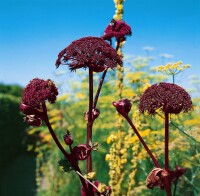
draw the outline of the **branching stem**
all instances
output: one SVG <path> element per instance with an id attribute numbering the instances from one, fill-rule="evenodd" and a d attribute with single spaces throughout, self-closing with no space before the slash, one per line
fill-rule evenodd
<path id="1" fill-rule="evenodd" d="M 146 150 L 152 160 L 154 164 L 157 168 L 161 168 L 157 160 L 152 153 L 143 139 L 134 125 L 128 115 L 124 116 L 125 118 L 128 122 L 132 128 L 142 144 Z"/>
<path id="2" fill-rule="evenodd" d="M 48 118 L 46 106 L 47 105 L 43 104 L 43 111 L 46 117 L 43 120 L 45 121 L 46 125 L 48 128 L 51 135 L 54 140 L 54 141 L 60 150 L 66 158 L 71 164 L 75 171 L 81 173 L 81 171 L 76 161 L 76 164 L 72 159 L 70 155 L 70 154 L 67 153 L 59 141 L 53 129 L 52 128 Z M 89 194 L 89 192 L 87 186 L 85 182 L 85 179 L 80 176 L 79 177 L 79 178 L 86 193 Z"/>

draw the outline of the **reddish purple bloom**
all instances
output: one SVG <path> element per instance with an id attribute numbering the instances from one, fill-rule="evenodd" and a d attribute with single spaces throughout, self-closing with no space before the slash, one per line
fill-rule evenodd
<path id="1" fill-rule="evenodd" d="M 20 105 L 20 109 L 26 116 L 24 119 L 24 121 L 33 126 L 39 126 L 42 124 L 42 120 L 45 116 L 42 107 L 46 100 L 50 102 L 50 103 L 54 103 L 58 94 L 58 91 L 54 83 L 50 80 L 45 80 L 36 78 L 32 80 L 31 80 L 29 84 L 27 85 L 23 91 L 22 102 Z"/>
<path id="2" fill-rule="evenodd" d="M 111 40 L 111 38 L 115 37 L 118 42 L 121 42 L 126 40 L 126 36 L 131 36 L 132 34 L 131 27 L 123 21 L 121 20 L 117 20 L 117 21 L 113 19 L 110 23 L 106 28 L 104 32 L 104 35 L 101 37 L 106 40 Z"/>
<path id="3" fill-rule="evenodd" d="M 181 87 L 175 84 L 167 83 L 162 83 L 158 84 L 155 84 L 148 88 L 140 98 L 139 107 L 140 112 L 144 113 L 144 111 L 146 111 L 151 115 L 155 115 L 157 109 L 161 108 L 163 112 L 177 114 L 181 112 L 181 111 L 186 112 L 192 110 L 192 103 L 190 95 Z"/>
<path id="4" fill-rule="evenodd" d="M 40 78 L 36 78 L 32 80 L 28 84 L 23 91 L 22 102 L 24 104 L 34 109 L 40 110 L 42 109 L 42 105 L 45 101 L 49 101 L 50 103 L 54 103 L 58 94 L 58 92 L 57 88 L 53 82 L 53 81 L 49 79 L 48 80 L 38 79 Z M 23 110 L 22 111 L 23 113 Z"/>
<path id="5" fill-rule="evenodd" d="M 61 64 L 69 65 L 70 69 L 73 71 L 80 68 L 84 68 L 88 67 L 94 71 L 95 72 L 101 72 L 108 68 L 114 68 L 118 65 L 116 64 L 122 65 L 122 63 L 121 59 L 115 50 L 105 41 L 101 38 L 95 37 L 85 37 L 78 40 L 73 41 L 69 46 L 64 49 L 58 54 L 58 58 L 56 62 L 56 66 L 57 68 Z"/>
<path id="6" fill-rule="evenodd" d="M 131 100 L 125 99 L 123 99 L 116 102 L 113 102 L 113 104 L 116 108 L 117 111 L 123 116 L 127 116 L 131 109 L 132 105 L 130 101 Z"/>

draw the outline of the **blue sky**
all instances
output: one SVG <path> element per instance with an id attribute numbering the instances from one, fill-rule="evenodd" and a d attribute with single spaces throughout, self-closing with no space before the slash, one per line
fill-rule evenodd
<path id="1" fill-rule="evenodd" d="M 105 28 L 113 16 L 115 10 L 113 0 L 15 0 L 0 0 L 0 82 L 8 84 L 19 84 L 25 86 L 33 77 L 48 78 L 53 78 L 53 74 L 56 70 L 55 65 L 55 61 L 59 52 L 74 40 L 86 36 L 101 36 Z M 151 55 L 157 57 L 162 53 L 168 53 L 174 55 L 173 61 L 181 60 L 192 65 L 192 69 L 184 72 L 179 76 L 181 80 L 187 80 L 188 74 L 200 74 L 199 61 L 200 63 L 200 0 L 126 0 L 124 4 L 124 20 L 132 27 L 133 35 L 127 41 L 123 50 L 125 53 L 137 56 L 145 55 L 145 51 L 141 47 L 148 46 L 152 46 L 156 48 Z M 161 57 L 154 61 L 155 66 L 161 64 Z"/>

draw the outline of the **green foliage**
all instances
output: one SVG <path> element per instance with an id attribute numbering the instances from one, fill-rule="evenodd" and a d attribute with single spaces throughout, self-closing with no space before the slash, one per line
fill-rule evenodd
<path id="1" fill-rule="evenodd" d="M 59 162 L 58 160 L 58 165 L 61 167 L 64 172 L 69 172 L 73 170 L 73 168 L 68 160 L 64 157 L 65 158 L 62 158 Z"/>
<path id="2" fill-rule="evenodd" d="M 16 97 L 21 97 L 23 88 L 17 85 L 10 85 L 0 84 L 0 93 L 3 94 L 8 94 L 12 95 Z"/>
<path id="3" fill-rule="evenodd" d="M 20 113 L 19 109 L 20 97 L 19 97 L 22 91 L 22 88 L 18 86 L 13 86 L 5 85 L 1 84 L 0 87 L 0 120 L 0 136 L 1 140 L 0 145 L 0 165 L 4 164 L 5 162 L 9 160 L 17 154 L 22 148 L 23 137 L 25 136 L 25 128 L 28 126 L 23 123 L 23 117 Z"/>

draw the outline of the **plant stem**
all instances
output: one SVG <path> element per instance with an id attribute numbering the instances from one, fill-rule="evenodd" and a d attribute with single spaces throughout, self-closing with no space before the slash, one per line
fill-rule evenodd
<path id="1" fill-rule="evenodd" d="M 53 129 L 52 128 L 50 123 L 48 119 L 46 106 L 47 105 L 43 104 L 43 111 L 46 115 L 45 119 L 44 120 L 46 124 L 46 125 L 48 128 L 50 133 L 56 144 L 60 150 L 69 161 L 71 159 L 70 154 L 67 153 L 59 141 L 56 135 L 55 134 Z"/>
<path id="2" fill-rule="evenodd" d="M 174 185 L 173 196 L 177 195 L 176 194 L 176 192 L 178 181 L 178 179 L 176 179 L 174 183 Z"/>
<path id="3" fill-rule="evenodd" d="M 60 150 L 66 158 L 71 164 L 75 171 L 79 171 L 77 172 L 81 173 L 81 171 L 79 167 L 78 168 L 78 164 L 73 161 L 70 155 L 70 154 L 67 153 L 59 141 L 56 135 L 55 134 L 54 130 L 52 128 L 48 118 L 46 106 L 47 105 L 43 104 L 43 111 L 46 117 L 43 120 L 45 121 L 46 125 L 48 128 L 51 135 L 54 140 L 54 141 Z M 85 182 L 84 177 L 83 179 L 80 175 L 79 178 L 86 193 L 89 194 L 87 186 Z"/>
<path id="4" fill-rule="evenodd" d="M 175 75 L 174 74 L 172 75 L 173 79 L 173 85 L 175 82 Z"/>
<path id="5" fill-rule="evenodd" d="M 160 168 L 160 166 L 157 160 L 154 156 L 150 150 L 141 136 L 132 122 L 128 115 L 124 116 L 125 118 L 128 122 L 132 128 L 142 144 L 146 150 L 152 160 L 154 164 L 157 168 Z"/>
<path id="6" fill-rule="evenodd" d="M 104 80 L 107 72 L 108 67 L 103 73 L 98 87 L 94 100 L 93 107 L 94 110 L 96 107 L 97 103 L 100 93 Z"/>
<path id="7" fill-rule="evenodd" d="M 165 172 L 166 170 L 169 175 L 169 113 L 167 112 L 165 112 Z M 169 176 L 170 175 L 166 176 L 165 181 L 165 187 L 167 195 L 167 196 L 171 196 L 171 184 L 169 180 Z"/>
<path id="8" fill-rule="evenodd" d="M 87 132 L 87 144 L 90 144 L 92 141 L 92 131 L 93 121 L 92 117 L 93 101 L 93 72 L 89 67 L 89 108 L 88 115 Z M 87 157 L 86 165 L 87 173 L 92 172 L 92 159 L 91 152 L 88 158 Z M 94 195 L 93 191 L 93 187 L 89 184 L 88 183 L 88 187 L 90 194 L 90 196 L 93 196 Z"/>
<path id="9" fill-rule="evenodd" d="M 118 52 L 118 50 L 120 47 L 120 43 L 121 42 L 117 41 L 117 45 L 115 50 Z"/>

